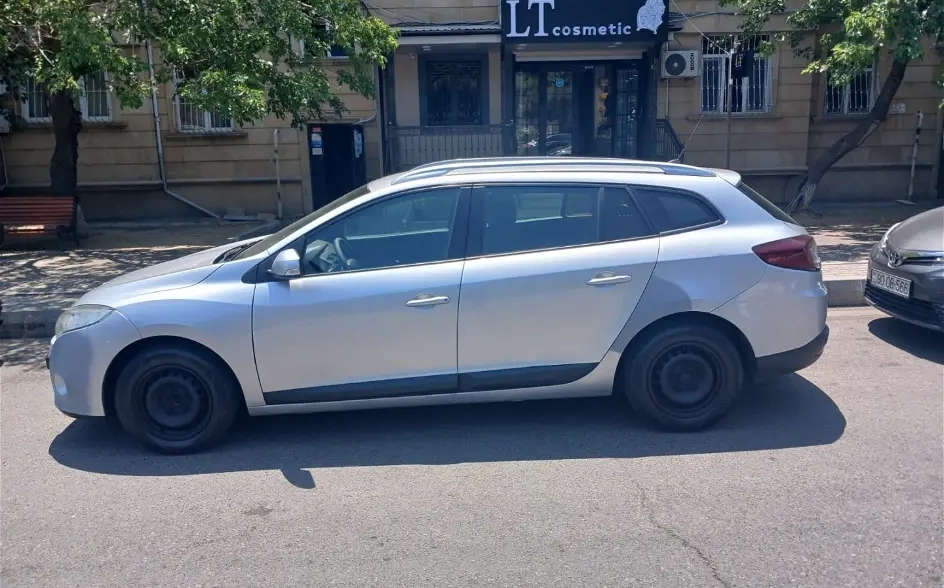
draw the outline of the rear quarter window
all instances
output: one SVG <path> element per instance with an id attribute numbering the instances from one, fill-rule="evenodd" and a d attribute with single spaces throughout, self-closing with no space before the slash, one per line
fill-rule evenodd
<path id="1" fill-rule="evenodd" d="M 656 229 L 661 233 L 699 227 L 716 223 L 722 220 L 715 210 L 697 197 L 687 193 L 667 189 L 643 187 L 632 187 L 633 192 L 640 206 L 646 215 L 654 224 Z"/>
<path id="2" fill-rule="evenodd" d="M 739 182 L 735 187 L 742 193 L 776 219 L 791 224 L 797 225 L 800 224 L 789 215 L 758 192 L 743 182 Z"/>

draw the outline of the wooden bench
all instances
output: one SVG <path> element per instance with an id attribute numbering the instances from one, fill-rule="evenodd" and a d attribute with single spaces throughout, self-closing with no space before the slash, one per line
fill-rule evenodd
<path id="1" fill-rule="evenodd" d="M 65 238 L 71 235 L 77 248 L 79 244 L 76 222 L 76 211 L 77 201 L 75 197 L 52 196 L 0 196 L 0 245 L 2 245 L 5 235 L 27 236 L 56 235 L 61 249 Z"/>

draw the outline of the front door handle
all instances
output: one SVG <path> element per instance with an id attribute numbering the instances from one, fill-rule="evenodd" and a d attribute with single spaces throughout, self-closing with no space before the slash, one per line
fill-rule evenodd
<path id="1" fill-rule="evenodd" d="M 446 296 L 435 296 L 427 294 L 421 294 L 416 297 L 406 302 L 406 306 L 413 307 L 420 307 L 440 305 L 448 303 L 451 300 Z"/>
<path id="2" fill-rule="evenodd" d="M 616 275 L 610 272 L 603 272 L 588 281 L 587 284 L 593 286 L 601 286 L 625 283 L 631 281 L 631 276 L 627 275 Z"/>

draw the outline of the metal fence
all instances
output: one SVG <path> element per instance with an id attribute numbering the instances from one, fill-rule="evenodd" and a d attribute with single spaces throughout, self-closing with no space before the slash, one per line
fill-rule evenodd
<path id="1" fill-rule="evenodd" d="M 469 126 L 392 126 L 388 127 L 390 155 L 393 171 L 404 171 L 422 164 L 457 158 L 494 157 L 503 155 L 503 137 L 506 127 L 502 125 L 471 125 Z"/>
<path id="2" fill-rule="evenodd" d="M 668 120 L 664 119 L 657 119 L 655 129 L 656 159 L 663 161 L 671 161 L 677 159 L 681 161 L 683 157 L 684 146 Z"/>

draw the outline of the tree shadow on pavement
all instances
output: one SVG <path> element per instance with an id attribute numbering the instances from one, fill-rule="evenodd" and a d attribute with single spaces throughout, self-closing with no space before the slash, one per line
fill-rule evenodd
<path id="1" fill-rule="evenodd" d="M 44 358 L 49 346 L 49 339 L 23 338 L 25 339 L 0 339 L 0 364 L 9 367 L 20 367 L 29 371 L 45 369 Z"/>
<path id="2" fill-rule="evenodd" d="M 944 365 L 944 333 L 937 332 L 916 326 L 906 322 L 889 317 L 883 317 L 871 321 L 868 326 L 870 333 L 887 343 L 918 358 Z"/>
<path id="3" fill-rule="evenodd" d="M 847 423 L 840 410 L 827 394 L 801 376 L 792 375 L 745 393 L 728 417 L 706 432 L 675 434 L 655 431 L 629 410 L 621 399 L 609 398 L 395 409 L 252 418 L 238 424 L 223 444 L 204 453 L 179 456 L 160 456 L 141 447 L 101 419 L 79 419 L 69 425 L 52 441 L 48 452 L 57 462 L 70 468 L 103 474 L 141 476 L 167 476 L 280 469 L 287 481 L 300 488 L 316 487 L 310 469 L 353 466 L 434 465 L 481 462 L 647 457 L 782 449 L 830 444 L 841 438 Z"/>
<path id="4" fill-rule="evenodd" d="M 175 259 L 205 249 L 201 247 L 170 247 L 162 249 L 153 249 L 95 250 L 89 249 L 59 252 L 50 251 L 32 252 L 25 251 L 3 252 L 0 270 L 0 291 L 5 296 L 31 296 L 53 294 L 69 296 L 79 296 L 111 279 L 135 270 Z"/>

